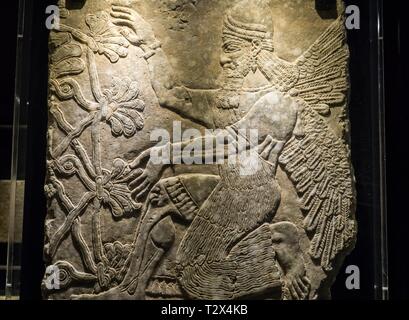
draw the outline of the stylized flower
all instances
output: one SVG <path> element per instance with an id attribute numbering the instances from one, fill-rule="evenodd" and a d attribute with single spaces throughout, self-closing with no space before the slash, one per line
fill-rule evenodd
<path id="1" fill-rule="evenodd" d="M 118 136 L 123 135 L 128 138 L 133 136 L 136 132 L 144 127 L 144 120 L 141 113 L 144 111 L 145 105 L 143 101 L 138 98 L 139 94 L 138 83 L 126 77 L 122 79 L 118 78 L 113 78 L 111 87 L 102 91 L 98 78 L 92 71 L 90 75 L 93 92 L 95 93 L 95 102 L 88 100 L 84 95 L 78 82 L 71 78 L 65 78 L 59 81 L 51 80 L 52 90 L 60 99 L 65 100 L 74 98 L 80 107 L 90 112 L 101 111 L 101 120 L 106 122 L 110 125 L 113 135 Z"/>
<path id="2" fill-rule="evenodd" d="M 104 192 L 102 202 L 110 207 L 112 215 L 117 218 L 129 215 L 140 209 L 141 205 L 137 203 L 132 199 L 130 190 L 126 185 L 117 183 L 114 181 L 107 180 L 109 181 L 104 181 L 103 188 Z M 98 180 L 97 183 L 98 186 Z"/>
<path id="3" fill-rule="evenodd" d="M 128 244 L 123 244 L 118 241 L 113 242 L 115 243 L 105 243 L 104 246 L 105 251 L 107 259 L 108 259 L 110 267 L 114 268 L 118 270 L 125 264 L 127 258 L 131 252 L 132 248 L 132 245 Z"/>
<path id="4" fill-rule="evenodd" d="M 85 67 L 85 62 L 81 59 L 82 51 L 81 46 L 73 42 L 71 34 L 66 32 L 51 32 L 49 45 L 50 51 L 50 78 L 53 79 L 68 75 L 73 75 L 78 74 L 84 71 Z"/>
<path id="5" fill-rule="evenodd" d="M 123 278 L 124 274 L 123 269 L 126 264 L 126 260 L 131 252 L 132 247 L 129 243 L 124 245 L 120 242 L 116 241 L 113 243 L 105 243 L 103 246 L 103 250 L 106 258 L 103 262 L 99 262 L 97 266 L 96 274 L 98 281 L 94 287 L 95 294 L 96 293 L 107 290 L 120 284 Z"/>
<path id="6" fill-rule="evenodd" d="M 141 130 L 144 125 L 144 120 L 140 112 L 144 110 L 145 106 L 144 102 L 138 98 L 139 94 L 139 91 L 137 82 L 127 78 L 122 79 L 114 78 L 110 89 L 106 89 L 103 93 L 106 100 L 106 110 L 105 119 L 110 124 L 112 132 L 115 136 L 123 135 L 126 137 L 130 137 L 134 135 L 137 130 Z"/>
<path id="7" fill-rule="evenodd" d="M 111 208 L 111 212 L 113 216 L 118 218 L 123 216 L 132 214 L 141 208 L 141 204 L 134 201 L 131 196 L 131 193 L 127 185 L 122 182 L 121 179 L 127 171 L 127 163 L 123 160 L 118 158 L 113 161 L 113 167 L 111 171 L 105 170 L 102 177 L 97 177 L 95 181 L 97 197 L 101 199 L 103 204 L 107 205 Z"/>
<path id="8" fill-rule="evenodd" d="M 127 214 L 131 214 L 140 209 L 141 205 L 133 200 L 128 186 L 120 180 L 125 172 L 127 165 L 123 160 L 119 159 L 114 160 L 112 172 L 106 169 L 102 169 L 102 175 L 96 175 L 95 172 L 90 172 L 90 166 L 85 166 L 79 158 L 72 154 L 62 156 L 58 161 L 54 162 L 55 169 L 61 174 L 67 176 L 77 175 L 83 183 L 86 188 L 91 192 L 90 199 L 95 198 L 99 199 L 104 204 L 110 207 L 114 217 L 121 217 Z"/>
<path id="9" fill-rule="evenodd" d="M 87 14 L 85 21 L 90 31 L 88 35 L 93 39 L 88 44 L 93 52 L 98 52 L 99 54 L 103 54 L 113 63 L 117 62 L 121 56 L 121 58 L 127 57 L 128 51 L 129 43 L 120 33 L 121 28 L 112 24 L 110 21 L 109 16 L 104 10 L 95 14 Z"/>

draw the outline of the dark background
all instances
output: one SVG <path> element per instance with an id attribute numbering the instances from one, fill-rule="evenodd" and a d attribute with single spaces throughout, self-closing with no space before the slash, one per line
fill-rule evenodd
<path id="1" fill-rule="evenodd" d="M 357 247 L 346 260 L 332 291 L 334 299 L 372 299 L 379 296 L 374 295 L 373 284 L 376 276 L 377 256 L 374 252 L 379 241 L 378 226 L 374 217 L 379 214 L 379 160 L 379 133 L 376 126 L 381 120 L 373 102 L 379 98 L 372 93 L 377 84 L 377 71 L 374 67 L 377 59 L 376 24 L 373 18 L 375 0 L 347 1 L 347 4 L 357 4 L 361 10 L 361 29 L 349 31 L 348 37 L 351 51 L 351 93 L 350 114 L 352 126 L 352 153 L 357 183 L 358 200 L 357 207 L 357 216 L 359 224 Z M 404 0 L 384 1 L 384 21 L 386 125 L 386 170 L 389 248 L 389 279 L 391 299 L 409 299 L 409 291 L 408 234 L 409 220 L 406 205 L 409 177 L 407 167 L 406 150 L 408 146 L 408 104 L 404 85 L 408 83 L 407 19 L 405 21 Z M 35 5 L 31 4 L 32 21 L 26 21 L 26 28 L 24 54 L 31 62 L 23 67 L 27 86 L 23 90 L 23 101 L 29 101 L 27 120 L 26 144 L 25 173 L 26 185 L 24 231 L 22 254 L 21 294 L 23 299 L 35 300 L 40 298 L 40 283 L 44 271 L 42 259 L 43 224 L 46 211 L 46 206 L 43 191 L 45 168 L 46 132 L 47 116 L 46 108 L 47 80 L 47 41 L 48 31 L 45 27 L 45 7 L 55 1 L 36 0 Z M 14 81 L 16 49 L 17 1 L 8 1 L 3 4 L 4 12 L 0 21 L 0 30 L 4 30 L 1 51 L 2 57 L 2 68 L 0 98 L 0 179 L 10 179 L 10 157 L 11 151 Z M 345 288 L 345 266 L 352 264 L 359 266 L 361 273 L 361 290 L 350 291 Z M 5 244 L 0 244 L 0 259 L 5 256 Z"/>

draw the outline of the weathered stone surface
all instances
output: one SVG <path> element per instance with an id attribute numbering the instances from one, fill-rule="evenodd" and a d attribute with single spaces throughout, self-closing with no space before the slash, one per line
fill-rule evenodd
<path id="1" fill-rule="evenodd" d="M 353 247 L 356 235 L 354 181 L 350 161 L 348 111 L 348 51 L 343 21 L 343 6 L 340 1 L 328 11 L 317 11 L 315 0 L 183 0 L 115 1 L 87 0 L 80 5 L 61 0 L 61 7 L 66 6 L 60 28 L 50 34 L 49 145 L 47 166 L 48 174 L 45 189 L 48 199 L 44 256 L 48 269 L 43 282 L 44 296 L 53 299 L 229 299 L 252 298 L 285 299 L 321 299 L 329 297 L 329 288 L 344 257 Z M 52 286 L 52 270 L 59 270 L 59 286 Z"/>

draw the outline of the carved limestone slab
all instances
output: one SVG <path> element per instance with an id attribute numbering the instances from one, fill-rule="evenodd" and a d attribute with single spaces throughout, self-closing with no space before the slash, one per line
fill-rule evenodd
<path id="1" fill-rule="evenodd" d="M 348 109 L 348 52 L 342 0 L 321 9 L 315 0 L 290 1 L 286 0 L 93 0 L 59 2 L 62 15 L 59 28 L 49 34 L 49 113 L 46 194 L 48 201 L 44 257 L 47 268 L 42 286 L 45 297 L 51 299 L 324 299 L 330 297 L 329 290 L 343 259 L 354 246 L 356 236 L 354 179 L 350 159 Z"/>

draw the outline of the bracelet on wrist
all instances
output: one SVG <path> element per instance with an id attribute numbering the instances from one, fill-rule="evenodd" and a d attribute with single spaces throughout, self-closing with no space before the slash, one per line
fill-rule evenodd
<path id="1" fill-rule="evenodd" d="M 145 52 L 143 56 L 145 60 L 147 60 L 153 56 L 160 47 L 161 49 L 161 42 L 160 42 L 156 40 L 156 41 L 151 44 L 145 48 Z"/>

